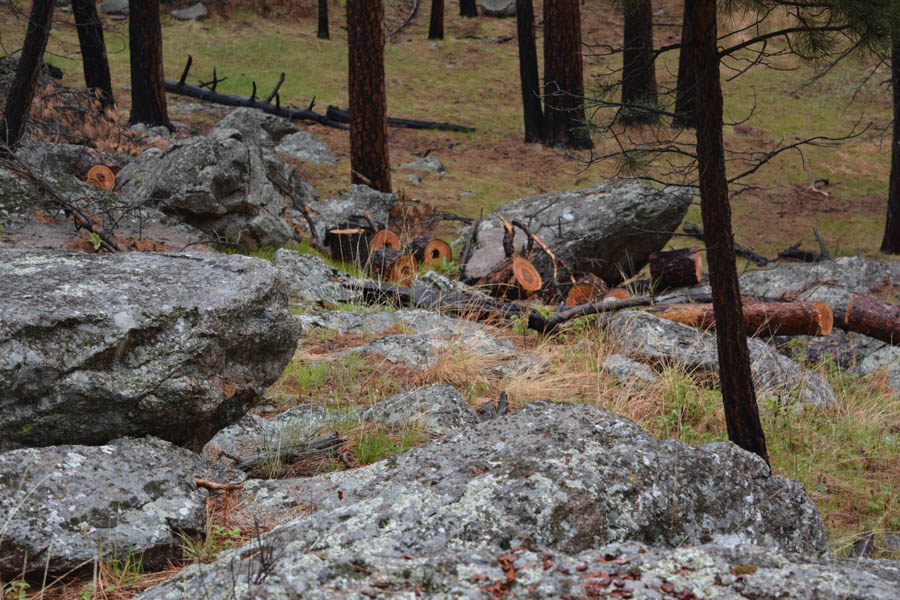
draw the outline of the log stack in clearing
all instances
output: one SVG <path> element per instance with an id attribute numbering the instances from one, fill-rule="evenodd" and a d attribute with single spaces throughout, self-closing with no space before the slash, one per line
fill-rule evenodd
<path id="1" fill-rule="evenodd" d="M 497 268 L 489 274 L 478 280 L 477 285 L 487 287 L 491 295 L 498 298 L 515 299 L 527 299 L 540 289 L 543 284 L 541 277 L 532 264 L 526 259 L 519 256 L 514 256 L 507 259 Z"/>
<path id="2" fill-rule="evenodd" d="M 700 251 L 696 248 L 674 250 L 652 253 L 649 258 L 650 273 L 654 288 L 658 290 L 697 285 L 702 281 L 702 259 Z"/>
<path id="3" fill-rule="evenodd" d="M 570 288 L 567 295 L 565 304 L 568 306 L 575 306 L 592 302 L 603 298 L 609 291 L 608 285 L 599 277 L 592 273 L 587 273 L 578 278 Z"/>
<path id="4" fill-rule="evenodd" d="M 366 263 L 369 253 L 368 231 L 361 228 L 332 229 L 327 233 L 325 243 L 328 247 L 332 258 L 346 262 L 362 265 Z"/>
<path id="5" fill-rule="evenodd" d="M 833 326 L 833 315 L 830 307 L 822 302 L 753 302 L 742 305 L 747 335 L 805 335 L 822 336 L 829 335 Z M 652 307 L 647 310 L 664 318 L 700 328 L 711 328 L 715 326 L 715 321 L 712 304 L 678 304 Z"/>
<path id="6" fill-rule="evenodd" d="M 387 229 L 379 231 L 373 235 L 369 241 L 369 251 L 373 252 L 377 249 L 385 246 L 400 251 L 402 247 L 399 237 L 393 232 Z"/>
<path id="7" fill-rule="evenodd" d="M 847 327 L 853 330 L 894 345 L 900 345 L 900 307 L 885 303 L 874 297 L 855 293 L 848 302 L 846 310 L 845 321 Z"/>
<path id="8" fill-rule="evenodd" d="M 450 246 L 445 242 L 439 239 L 425 236 L 420 236 L 412 239 L 409 246 L 409 252 L 420 264 L 433 265 L 438 263 L 442 260 L 449 264 L 452 259 L 452 252 Z"/>
<path id="9" fill-rule="evenodd" d="M 369 257 L 368 268 L 369 273 L 381 279 L 386 279 L 403 286 L 410 286 L 415 279 L 418 269 L 418 264 L 412 256 L 403 254 L 387 245 L 374 250 Z"/>

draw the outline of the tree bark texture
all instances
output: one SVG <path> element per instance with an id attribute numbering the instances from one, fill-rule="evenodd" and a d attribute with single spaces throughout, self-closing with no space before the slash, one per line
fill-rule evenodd
<path id="1" fill-rule="evenodd" d="M 43 57 L 48 40 L 55 0 L 34 0 L 29 17 L 27 30 L 13 81 L 8 90 L 2 120 L 0 120 L 0 142 L 12 148 L 18 144 L 24 132 L 24 126 L 30 112 L 38 77 L 43 63 Z"/>
<path id="2" fill-rule="evenodd" d="M 584 149 L 594 147 L 585 129 L 585 115 L 583 107 L 583 70 L 579 0 L 544 0 L 544 88 L 545 120 L 545 144 Z"/>
<path id="3" fill-rule="evenodd" d="M 831 308 L 823 302 L 806 302 L 760 302 L 743 304 L 743 314 L 747 335 L 791 335 L 828 336 L 833 328 L 833 314 Z M 716 324 L 713 305 L 704 303 L 692 303 L 688 304 L 660 305 L 647 309 L 659 317 L 704 329 L 714 328 Z"/>
<path id="4" fill-rule="evenodd" d="M 478 15 L 477 6 L 475 0 L 460 0 L 460 16 L 469 17 L 477 17 Z"/>
<path id="5" fill-rule="evenodd" d="M 444 37 L 444 0 L 432 0 L 428 39 L 437 39 L 442 40 Z"/>
<path id="6" fill-rule="evenodd" d="M 655 290 L 696 285 L 702 281 L 702 257 L 700 251 L 696 248 L 688 248 L 669 251 L 663 251 L 652 253 L 649 258 L 650 275 Z"/>
<path id="7" fill-rule="evenodd" d="M 386 97 L 384 67 L 384 36 L 382 25 L 384 14 L 383 0 L 347 0 L 347 20 L 349 55 L 349 100 L 352 183 L 362 183 L 383 192 L 391 193 L 391 185 L 387 138 Z"/>
<path id="8" fill-rule="evenodd" d="M 888 304 L 874 297 L 858 294 L 853 294 L 848 302 L 844 317 L 847 328 L 889 343 L 893 345 L 900 345 L 900 306 Z"/>
<path id="9" fill-rule="evenodd" d="M 72 9 L 78 35 L 83 64 L 84 79 L 87 88 L 97 90 L 103 108 L 113 107 L 115 103 L 112 89 L 110 72 L 103 31 L 97 12 L 94 0 L 72 0 Z"/>
<path id="10" fill-rule="evenodd" d="M 540 96 L 541 94 L 538 70 L 533 4 L 532 0 L 516 0 L 516 12 L 518 45 L 521 87 L 523 103 L 525 138 L 526 143 L 537 142 L 542 139 L 544 122 Z"/>
<path id="11" fill-rule="evenodd" d="M 132 0 L 129 7 L 129 37 L 131 76 L 131 88 L 132 105 L 129 124 L 143 123 L 149 126 L 164 126 L 170 129 L 174 129 L 168 117 L 165 93 L 159 0 Z"/>
<path id="12" fill-rule="evenodd" d="M 720 81 L 717 42 L 717 21 L 716 0 L 696 0 L 696 10 L 693 20 L 698 41 L 697 64 L 697 149 L 701 206 L 714 311 L 722 393 L 729 439 L 744 449 L 757 454 L 768 463 L 765 439 L 759 416 L 751 372 L 749 354 L 737 274 L 724 155 L 723 130 L 723 99 Z"/>
<path id="13" fill-rule="evenodd" d="M 318 0 L 317 23 L 317 38 L 322 39 L 330 39 L 328 16 L 328 0 Z"/>
<path id="14" fill-rule="evenodd" d="M 623 121 L 627 123 L 652 123 L 658 121 L 657 103 L 657 87 L 654 56 L 652 0 L 640 0 L 634 3 L 626 3 L 624 10 L 624 46 L 622 84 Z M 641 107 L 649 107 L 651 110 L 641 110 Z"/>
<path id="15" fill-rule="evenodd" d="M 696 128 L 697 124 L 696 102 L 697 86 L 696 62 L 697 42 L 695 24 L 692 19 L 696 11 L 697 0 L 684 0 L 684 10 L 677 82 L 676 86 L 675 117 L 673 121 L 673 126 L 685 128 Z"/>
<path id="16" fill-rule="evenodd" d="M 885 232 L 880 249 L 884 253 L 900 254 L 900 32 L 894 32 L 892 39 L 891 65 L 892 69 L 893 124 L 891 164 Z"/>

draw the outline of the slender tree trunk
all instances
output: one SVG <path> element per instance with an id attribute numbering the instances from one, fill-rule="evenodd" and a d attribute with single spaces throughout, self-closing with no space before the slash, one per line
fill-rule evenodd
<path id="1" fill-rule="evenodd" d="M 48 40 L 55 0 L 34 0 L 29 18 L 24 42 L 13 81 L 8 90 L 2 120 L 0 120 L 0 143 L 12 148 L 18 144 L 24 132 L 24 126 L 30 112 L 38 77 L 43 64 L 43 57 Z"/>
<path id="2" fill-rule="evenodd" d="M 444 37 L 444 0 L 432 0 L 429 31 L 428 39 L 438 39 L 442 40 Z"/>
<path id="3" fill-rule="evenodd" d="M 659 119 L 655 67 L 653 33 L 652 0 L 640 0 L 635 3 L 625 3 L 623 74 L 622 79 L 622 102 L 624 106 L 621 117 L 624 123 L 654 123 Z M 640 110 L 647 106 L 650 110 Z"/>
<path id="4" fill-rule="evenodd" d="M 98 91 L 102 107 L 113 107 L 115 103 L 111 83 L 110 71 L 102 26 L 99 20 L 94 0 L 72 0 L 72 8 L 77 30 L 83 62 L 83 69 L 86 87 Z"/>
<path id="5" fill-rule="evenodd" d="M 717 49 L 717 23 L 716 0 L 696 0 L 696 12 L 691 21 L 699 42 L 697 69 L 697 147 L 702 213 L 715 319 L 721 386 L 729 439 L 741 447 L 762 457 L 768 463 L 764 433 L 760 422 L 753 384 L 738 280 L 725 166 L 722 126 L 723 120 L 723 104 Z"/>
<path id="6" fill-rule="evenodd" d="M 676 88 L 675 115 L 672 126 L 684 128 L 696 128 L 697 124 L 696 102 L 697 84 L 696 64 L 697 42 L 691 20 L 696 12 L 696 0 L 684 0 L 684 11 L 679 59 L 679 64 Z"/>
<path id="7" fill-rule="evenodd" d="M 390 168 L 386 133 L 387 129 L 384 59 L 384 36 L 382 26 L 384 7 L 382 0 L 347 0 L 347 21 L 349 56 L 349 89 L 350 135 L 352 183 L 363 183 L 383 192 L 391 192 Z"/>
<path id="8" fill-rule="evenodd" d="M 318 13 L 317 36 L 320 39 L 330 39 L 328 17 L 328 0 L 318 0 Z"/>
<path id="9" fill-rule="evenodd" d="M 891 168 L 889 184 L 887 214 L 885 231 L 881 247 L 882 252 L 893 254 L 900 254 L 900 32 L 894 32 L 892 39 L 892 53 L 891 57 L 892 79 L 893 113 L 893 122 Z"/>
<path id="10" fill-rule="evenodd" d="M 478 15 L 477 6 L 475 0 L 460 0 L 460 16 L 469 17 L 477 17 Z"/>
<path id="11" fill-rule="evenodd" d="M 592 148 L 593 144 L 585 128 L 586 121 L 583 106 L 583 72 L 579 0 L 544 0 L 544 93 L 545 115 L 545 144 L 550 145 L 560 145 L 572 148 Z"/>
<path id="12" fill-rule="evenodd" d="M 131 0 L 129 8 L 129 37 L 131 76 L 131 88 L 132 105 L 129 124 L 143 123 L 149 126 L 164 126 L 170 129 L 174 129 L 168 117 L 164 85 L 164 80 L 159 0 Z"/>
<path id="13" fill-rule="evenodd" d="M 538 70 L 533 7 L 532 0 L 516 0 L 516 15 L 521 87 L 522 93 L 525 131 L 525 142 L 539 142 L 543 136 L 543 115 L 540 97 L 541 92 Z"/>

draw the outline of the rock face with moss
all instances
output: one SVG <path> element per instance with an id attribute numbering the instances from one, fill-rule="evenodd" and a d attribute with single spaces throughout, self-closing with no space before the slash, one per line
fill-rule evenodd
<path id="1" fill-rule="evenodd" d="M 264 390 L 278 377 L 294 352 L 300 328 L 289 313 L 286 292 L 273 267 L 263 260 L 207 253 L 92 255 L 58 252 L 0 250 L 0 420 L 0 449 L 61 444 L 100 444 L 124 435 L 153 435 L 197 450 L 219 430 L 236 421 L 261 400 Z"/>
<path id="2" fill-rule="evenodd" d="M 0 514 L 4 515 L 3 534 L 0 538 L 0 573 L 5 576 L 44 570 L 58 574 L 77 568 L 90 567 L 94 556 L 103 555 L 110 561 L 140 561 L 144 568 L 164 568 L 167 560 L 180 560 L 184 541 L 178 532 L 193 536 L 202 535 L 206 526 L 205 507 L 207 491 L 194 485 L 195 475 L 226 482 L 230 474 L 189 451 L 158 439 L 148 437 L 143 439 L 123 438 L 102 446 L 82 446 L 72 445 L 16 450 L 0 455 Z"/>
<path id="3" fill-rule="evenodd" d="M 634 540 L 662 550 L 647 557 L 664 562 L 677 548 L 703 544 L 730 547 L 752 544 L 768 547 L 768 553 L 800 552 L 818 555 L 827 549 L 822 520 L 800 484 L 772 474 L 761 459 L 727 442 L 694 447 L 675 441 L 658 441 L 628 420 L 589 405 L 536 402 L 508 415 L 476 425 L 368 467 L 306 479 L 244 483 L 243 509 L 251 514 L 317 509 L 312 513 L 288 522 L 245 547 L 225 555 L 217 564 L 189 568 L 170 582 L 146 592 L 143 598 L 230 597 L 305 598 L 362 597 L 366 590 L 421 591 L 434 598 L 482 597 L 480 589 L 496 581 L 507 581 L 501 561 L 534 558 L 532 567 L 522 566 L 522 579 L 506 585 L 522 597 L 559 598 L 587 575 L 575 567 L 590 557 L 589 570 L 614 570 L 637 559 L 607 566 L 595 562 L 598 548 Z M 711 551 L 707 560 L 725 575 L 730 571 L 719 550 Z M 572 569 L 543 568 L 545 554 L 551 563 L 570 564 Z M 632 549 L 616 551 L 616 559 L 636 555 Z M 705 571 L 701 574 L 711 587 L 714 575 Z M 674 579 L 681 564 L 669 564 Z"/>
<path id="4" fill-rule="evenodd" d="M 693 196 L 693 189 L 680 187 L 658 189 L 636 180 L 613 179 L 584 189 L 535 195 L 502 205 L 480 224 L 477 239 L 478 245 L 466 266 L 466 277 L 477 279 L 492 271 L 505 258 L 502 244 L 503 228 L 497 216 L 523 223 L 548 246 L 575 272 L 593 272 L 608 282 L 617 281 L 638 271 L 646 264 L 650 254 L 662 249 L 685 216 Z M 535 264 L 544 279 L 552 278 L 553 265 L 546 255 L 536 249 Z M 521 251 L 527 244 L 524 234 L 516 229 L 515 246 Z"/>

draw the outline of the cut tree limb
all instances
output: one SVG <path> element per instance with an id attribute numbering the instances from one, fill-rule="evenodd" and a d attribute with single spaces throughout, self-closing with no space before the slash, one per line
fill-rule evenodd
<path id="1" fill-rule="evenodd" d="M 855 293 L 848 302 L 845 313 L 841 315 L 847 328 L 894 345 L 900 345 L 900 307 L 886 303 L 874 297 Z"/>
<path id="2" fill-rule="evenodd" d="M 821 302 L 752 302 L 743 304 L 743 312 L 747 335 L 763 334 L 768 335 L 800 335 L 823 336 L 830 334 L 833 324 L 833 315 L 829 306 Z M 650 307 L 647 310 L 663 318 L 704 329 L 713 328 L 715 324 L 712 304 L 680 304 Z"/>
<path id="3" fill-rule="evenodd" d="M 702 256 L 698 248 L 688 248 L 668 251 L 663 251 L 652 253 L 649 258 L 650 273 L 654 289 L 659 290 L 696 285 L 702 281 Z"/>
<path id="4" fill-rule="evenodd" d="M 408 285 L 412 283 L 418 271 L 418 264 L 414 257 L 404 254 L 389 246 L 382 246 L 372 251 L 367 264 L 369 273 L 381 279 L 386 279 L 401 285 Z"/>
<path id="5" fill-rule="evenodd" d="M 578 278 L 575 283 L 571 286 L 566 297 L 565 306 L 575 306 L 588 303 L 602 299 L 609 291 L 608 285 L 599 277 L 592 273 L 587 273 Z"/>
<path id="6" fill-rule="evenodd" d="M 383 229 L 376 232 L 369 241 L 369 248 L 370 254 L 379 248 L 386 247 L 399 251 L 403 248 L 402 247 L 399 237 L 393 232 L 387 229 Z M 368 216 L 367 211 L 365 215 L 371 226 L 374 224 Z"/>
<path id="7" fill-rule="evenodd" d="M 369 257 L 369 234 L 364 228 L 344 228 L 327 231 L 325 242 L 329 249 L 332 258 L 338 260 L 359 265 L 365 264 Z"/>
<path id="8" fill-rule="evenodd" d="M 433 265 L 439 263 L 442 259 L 448 265 L 452 259 L 452 251 L 449 245 L 442 240 L 425 236 L 419 236 L 410 241 L 409 251 L 419 264 Z"/>

